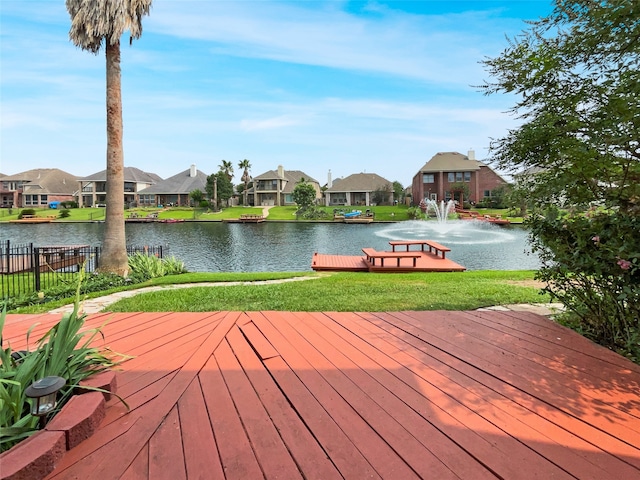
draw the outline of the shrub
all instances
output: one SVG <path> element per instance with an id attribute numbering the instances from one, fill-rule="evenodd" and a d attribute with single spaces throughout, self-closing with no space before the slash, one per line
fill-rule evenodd
<path id="1" fill-rule="evenodd" d="M 570 313 L 564 320 L 566 324 L 592 340 L 630 358 L 636 362 L 640 360 L 640 238 L 637 233 L 640 229 L 640 220 L 637 216 L 615 210 L 592 208 L 586 211 L 563 213 L 555 209 L 548 210 L 544 216 L 533 216 L 527 222 L 530 229 L 533 250 L 539 253 L 543 266 L 538 273 L 538 278 L 548 283 L 547 291 L 555 298 L 563 303 Z"/>
<path id="2" fill-rule="evenodd" d="M 166 275 L 165 267 L 161 259 L 153 255 L 148 255 L 139 252 L 129 256 L 129 266 L 132 277 L 141 281 L 145 281 L 154 278 Z"/>
<path id="3" fill-rule="evenodd" d="M 19 213 L 18 218 L 18 219 L 22 219 L 24 215 L 35 215 L 36 213 L 35 209 L 24 209 Z"/>
<path id="4" fill-rule="evenodd" d="M 173 256 L 164 258 L 162 262 L 164 266 L 165 271 L 165 275 L 175 275 L 185 273 L 187 272 L 183 262 L 177 259 Z"/>
<path id="5" fill-rule="evenodd" d="M 61 210 L 59 214 L 59 218 L 67 218 L 70 216 L 70 212 L 68 208 L 67 210 L 66 208 L 62 210 Z"/>
<path id="6" fill-rule="evenodd" d="M 424 215 L 421 208 L 419 207 L 409 207 L 407 211 L 408 217 L 409 219 L 416 220 L 423 219 Z"/>
<path id="7" fill-rule="evenodd" d="M 60 204 L 61 207 L 67 209 L 78 208 L 78 203 L 74 201 L 64 201 L 60 202 Z"/>

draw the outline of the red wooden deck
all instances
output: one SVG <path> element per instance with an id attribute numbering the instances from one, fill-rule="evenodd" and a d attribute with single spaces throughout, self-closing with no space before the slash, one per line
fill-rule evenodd
<path id="1" fill-rule="evenodd" d="M 584 479 L 640 479 L 640 367 L 539 316 L 521 312 L 426 312 L 352 313 L 230 312 L 95 314 L 88 318 L 87 327 L 104 325 L 105 344 L 116 351 L 135 356 L 123 364 L 118 375 L 118 392 L 130 404 L 130 412 L 116 399 L 109 401 L 106 419 L 93 436 L 66 454 L 49 478 L 60 479 L 303 478 L 312 479 L 351 478 Z M 58 320 L 58 315 L 8 315 L 3 340 L 23 349 L 27 329 L 38 321 L 32 340 Z"/>
<path id="2" fill-rule="evenodd" d="M 416 266 L 413 266 L 413 259 L 404 259 L 399 267 L 393 262 L 385 262 L 385 266 L 381 266 L 379 261 L 374 265 L 368 262 L 364 256 L 335 255 L 315 253 L 312 258 L 311 268 L 316 271 L 360 271 L 383 272 L 428 272 L 441 271 L 446 272 L 467 270 L 463 266 L 451 260 L 427 251 L 421 251 L 419 252 L 411 252 L 420 255 L 417 259 Z"/>

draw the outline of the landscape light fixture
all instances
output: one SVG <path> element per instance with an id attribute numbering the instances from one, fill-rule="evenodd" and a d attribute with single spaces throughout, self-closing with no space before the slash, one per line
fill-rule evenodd
<path id="1" fill-rule="evenodd" d="M 32 415 L 40 417 L 41 424 L 44 424 L 44 420 L 46 415 L 55 409 L 57 394 L 60 389 L 65 386 L 66 382 L 64 378 L 56 376 L 48 376 L 32 383 L 25 391 L 25 395 L 30 398 L 35 399 L 32 403 L 31 410 Z"/>

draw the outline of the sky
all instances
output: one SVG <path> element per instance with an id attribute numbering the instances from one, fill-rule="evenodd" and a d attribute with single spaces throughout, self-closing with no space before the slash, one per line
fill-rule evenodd
<path id="1" fill-rule="evenodd" d="M 507 37 L 513 38 L 527 28 L 526 20 L 534 20 L 551 12 L 551 0 L 452 0 L 374 1 L 308 0 L 284 1 L 258 0 L 154 0 L 150 15 L 143 18 L 143 35 L 130 45 L 126 33 L 121 42 L 124 164 L 167 178 L 195 165 L 206 174 L 217 172 L 222 160 L 231 161 L 235 168 L 234 184 L 241 183 L 240 160 L 249 159 L 253 176 L 275 169 L 299 170 L 325 185 L 330 170 L 333 179 L 365 171 L 405 185 L 435 153 L 455 151 L 465 154 L 473 149 L 478 160 L 488 159 L 490 139 L 504 137 L 519 121 L 507 112 L 516 100 L 508 95 L 484 96 L 478 86 L 490 78 L 480 61 L 497 56 L 508 46 Z M 63 0 L 1 0 L 0 5 L 0 173 L 13 175 L 33 168 L 58 168 L 81 177 L 104 170 L 106 164 L 105 49 L 96 55 L 78 48 L 68 38 L 70 19 Z"/>

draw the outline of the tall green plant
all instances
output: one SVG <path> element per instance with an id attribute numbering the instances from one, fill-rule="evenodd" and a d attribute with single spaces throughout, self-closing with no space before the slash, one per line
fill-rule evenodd
<path id="1" fill-rule="evenodd" d="M 54 415 L 68 400 L 81 381 L 95 374 L 111 368 L 126 357 L 115 355 L 107 349 L 103 349 L 93 346 L 97 337 L 102 335 L 101 327 L 83 330 L 86 316 L 79 313 L 80 286 L 84 275 L 80 274 L 76 294 L 76 299 L 73 312 L 66 315 L 39 339 L 34 349 L 20 352 L 14 359 L 11 347 L 2 345 L 2 336 L 6 313 L 5 309 L 0 316 L 0 358 L 2 362 L 0 366 L 0 450 L 4 451 L 35 432 L 38 425 L 38 418 L 30 415 L 30 401 L 25 394 L 26 388 L 37 380 L 49 376 L 59 376 L 65 378 L 66 384 L 61 391 L 61 397 Z M 26 335 L 28 345 L 31 332 L 30 328 Z"/>

